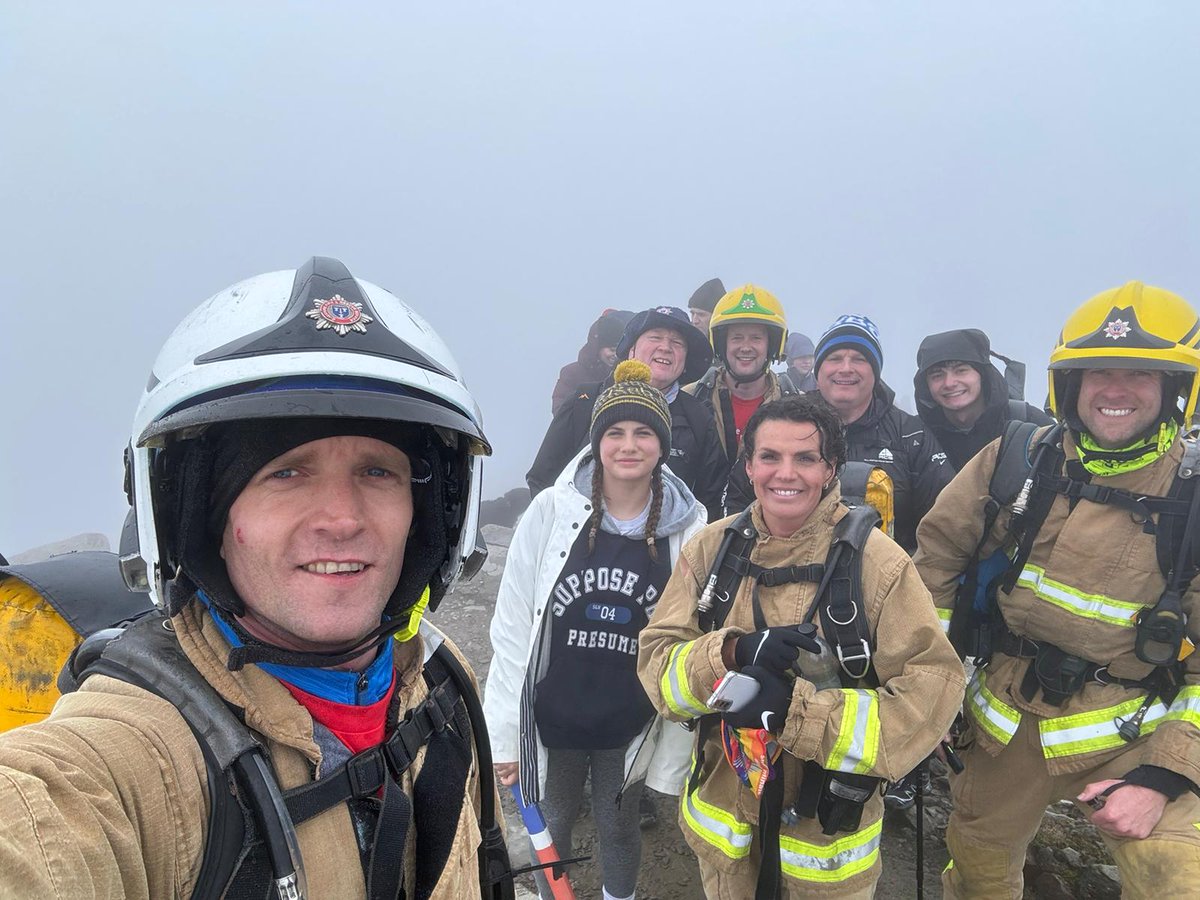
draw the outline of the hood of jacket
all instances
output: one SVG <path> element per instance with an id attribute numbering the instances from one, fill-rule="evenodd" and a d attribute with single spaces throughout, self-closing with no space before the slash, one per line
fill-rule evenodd
<path id="1" fill-rule="evenodd" d="M 662 469 L 663 500 L 655 537 L 664 538 L 681 531 L 698 515 L 703 515 L 703 509 L 684 482 L 665 465 Z M 593 474 L 596 464 L 589 449 L 585 449 L 565 471 L 574 473 L 570 480 L 571 487 L 585 498 L 590 497 Z M 601 522 L 601 530 L 615 534 L 620 533 L 606 510 Z"/>
<path id="2" fill-rule="evenodd" d="M 961 430 L 948 421 L 942 408 L 933 398 L 928 386 L 926 374 L 936 364 L 951 360 L 958 360 L 970 364 L 980 372 L 985 405 L 984 420 L 994 410 L 1008 406 L 1008 386 L 1003 374 L 990 361 L 990 343 L 985 333 L 977 329 L 961 329 L 927 336 L 922 342 L 917 354 L 918 369 L 914 377 L 914 395 L 920 416 L 932 427 Z"/>

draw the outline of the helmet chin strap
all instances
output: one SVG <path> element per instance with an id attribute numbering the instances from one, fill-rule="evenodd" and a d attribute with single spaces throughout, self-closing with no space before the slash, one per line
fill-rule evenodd
<path id="1" fill-rule="evenodd" d="M 293 651 L 262 642 L 253 637 L 232 617 L 215 605 L 211 607 L 214 615 L 219 615 L 238 635 L 243 645 L 231 648 L 227 664 L 228 671 L 239 671 L 248 664 L 267 663 L 306 668 L 332 668 L 348 662 L 381 646 L 393 637 L 401 642 L 409 640 L 416 635 L 430 597 L 428 586 L 416 604 L 401 617 L 384 621 L 381 625 L 349 647 L 327 651 Z"/>
<path id="2" fill-rule="evenodd" d="M 748 376 L 738 376 L 733 370 L 728 358 L 724 359 L 725 365 L 725 371 L 728 376 L 733 379 L 734 383 L 739 386 L 753 382 L 763 377 L 769 371 L 770 361 L 765 362 L 762 368 L 755 374 Z"/>

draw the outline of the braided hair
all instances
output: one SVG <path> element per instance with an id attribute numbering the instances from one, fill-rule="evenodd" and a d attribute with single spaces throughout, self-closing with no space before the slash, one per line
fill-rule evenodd
<path id="1" fill-rule="evenodd" d="M 589 541 L 588 550 L 590 555 L 594 550 L 596 535 L 599 529 L 603 515 L 603 468 L 597 458 L 594 466 L 592 476 L 591 496 L 592 512 L 588 520 L 589 530 Z"/>
<path id="2" fill-rule="evenodd" d="M 662 460 L 653 471 L 651 478 L 651 489 L 652 497 L 644 532 L 650 558 L 656 562 L 658 558 L 655 537 L 663 503 L 663 495 Z M 596 538 L 603 516 L 603 468 L 597 459 L 592 475 L 591 496 L 592 511 L 588 521 L 588 546 L 589 554 L 594 551 Z"/>

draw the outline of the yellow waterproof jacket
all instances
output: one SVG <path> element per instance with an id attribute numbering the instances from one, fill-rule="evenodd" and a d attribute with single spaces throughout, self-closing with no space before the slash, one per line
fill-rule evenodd
<path id="1" fill-rule="evenodd" d="M 873 529 L 863 550 L 863 600 L 875 643 L 874 664 L 881 687 L 816 690 L 810 682 L 798 678 L 782 734 L 785 804 L 795 800 L 805 760 L 814 760 L 827 769 L 900 779 L 932 750 L 953 720 L 962 701 L 965 680 L 962 665 L 945 637 L 932 604 L 907 554 L 889 538 Z M 653 704 L 663 716 L 683 722 L 708 712 L 705 704 L 716 681 L 726 672 L 721 649 L 726 640 L 754 630 L 750 580 L 743 580 L 722 629 L 709 633 L 700 632 L 696 606 L 728 519 L 708 525 L 683 549 L 682 558 L 640 640 L 639 676 Z M 730 871 L 748 856 L 759 803 L 723 757 L 718 728 L 709 728 L 700 783 L 695 793 L 685 792 L 681 809 L 682 828 L 692 847 L 705 863 Z M 867 804 L 859 832 L 827 838 L 813 819 L 781 828 L 781 855 L 784 874 L 809 886 L 837 884 L 839 891 L 869 884 L 877 864 L 882 805 L 878 794 Z M 760 536 L 751 550 L 751 561 L 763 567 L 822 564 L 830 547 L 835 523 L 846 514 L 836 485 L 801 530 L 786 538 L 769 535 L 756 502 L 752 518 Z M 801 623 L 817 587 L 812 582 L 760 588 L 760 600 L 769 625 Z"/>
<path id="2" fill-rule="evenodd" d="M 1166 586 L 1156 558 L 1156 539 L 1124 509 L 1081 499 L 1072 511 L 1068 498 L 1056 497 L 1011 595 L 999 594 L 999 605 L 1010 631 L 1034 640 L 1051 642 L 1070 654 L 1107 666 L 1112 676 L 1140 681 L 1153 670 L 1135 657 L 1135 614 L 1154 605 Z M 1031 703 L 1022 697 L 1019 687 L 1031 661 L 995 653 L 990 664 L 976 673 L 968 690 L 966 706 L 985 749 L 995 756 L 1011 740 L 1023 715 L 1037 716 L 1044 757 L 1051 775 L 1079 772 L 1102 764 L 1126 748 L 1116 723 L 1134 714 L 1148 693 L 1145 689 L 1088 683 L 1060 708 L 1046 703 L 1039 691 Z M 916 564 L 947 626 L 953 606 L 958 579 L 982 534 L 985 503 L 998 452 L 998 440 L 976 455 L 944 490 L 919 527 Z M 1146 714 L 1139 740 L 1148 742 L 1144 762 L 1178 773 L 1200 785 L 1200 654 L 1194 654 L 1186 660 L 1186 683 L 1170 707 L 1156 701 Z M 1109 477 L 1094 477 L 1091 483 L 1148 495 L 1167 495 L 1182 458 L 1183 444 L 1177 439 L 1164 456 L 1140 470 Z M 1009 509 L 1003 509 L 982 552 L 984 559 L 1001 546 L 1009 524 Z M 1189 591 L 1183 600 L 1191 640 L 1200 644 L 1194 592 Z M 1062 445 L 1068 460 L 1076 457 L 1075 445 L 1067 434 Z"/>
<path id="3" fill-rule="evenodd" d="M 204 844 L 208 810 L 206 771 L 201 751 L 182 716 L 166 701 L 125 683 L 98 674 L 60 700 L 47 720 L 0 734 L 0 892 L 1 897 L 78 898 L 187 898 L 195 887 Z M 230 648 L 209 616 L 192 603 L 173 619 L 179 641 L 190 660 L 224 698 L 244 710 L 245 723 L 263 738 L 282 789 L 310 783 L 321 767 L 321 750 L 313 738 L 313 719 L 280 682 L 256 666 L 230 673 L 224 665 Z M 311 898 L 360 898 L 366 896 L 358 848 L 347 806 L 341 803 L 297 827 Z M 473 766 L 458 822 L 453 850 L 433 896 L 445 900 L 478 897 L 478 771 Z M 427 640 L 439 635 L 423 627 L 422 634 L 394 648 L 401 709 L 417 705 L 428 693 L 421 671 Z M 414 829 L 410 829 L 405 856 L 407 885 L 414 884 Z M 424 762 L 424 747 L 404 778 L 408 793 Z"/>

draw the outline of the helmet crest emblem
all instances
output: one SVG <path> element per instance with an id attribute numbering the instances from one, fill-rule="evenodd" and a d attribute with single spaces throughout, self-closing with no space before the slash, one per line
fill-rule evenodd
<path id="1" fill-rule="evenodd" d="M 316 330 L 334 329 L 340 336 L 345 336 L 351 331 L 366 333 L 366 325 L 373 321 L 373 317 L 362 312 L 363 304 L 346 300 L 339 294 L 325 300 L 313 299 L 314 309 L 307 311 L 304 315 L 316 321 Z"/>
<path id="2" fill-rule="evenodd" d="M 1130 323 L 1119 318 L 1107 323 L 1104 330 L 1105 336 L 1115 341 L 1119 339 L 1127 337 L 1131 332 Z"/>

